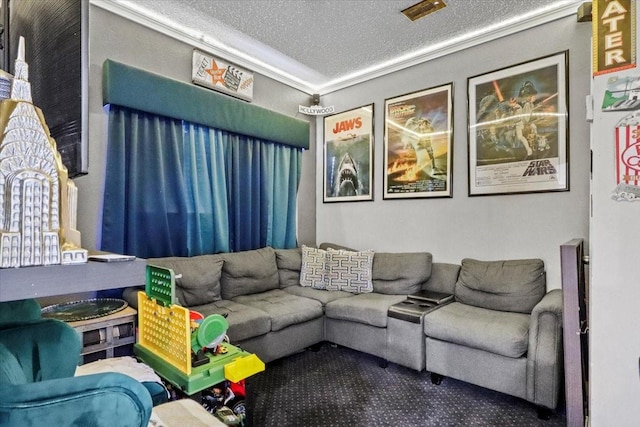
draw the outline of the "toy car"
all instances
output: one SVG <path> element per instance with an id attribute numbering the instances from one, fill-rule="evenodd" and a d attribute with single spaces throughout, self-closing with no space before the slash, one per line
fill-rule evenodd
<path id="1" fill-rule="evenodd" d="M 241 423 L 241 419 L 229 408 L 227 406 L 223 406 L 215 410 L 216 417 L 220 419 L 224 424 L 229 425 L 238 425 Z"/>

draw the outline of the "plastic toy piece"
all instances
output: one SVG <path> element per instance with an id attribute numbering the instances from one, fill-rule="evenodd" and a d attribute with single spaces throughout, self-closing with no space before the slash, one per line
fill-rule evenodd
<path id="1" fill-rule="evenodd" d="M 191 363 L 192 367 L 200 366 L 209 362 L 208 356 L 207 358 L 204 350 L 211 351 L 215 354 L 223 353 L 223 351 L 219 351 L 220 345 L 225 338 L 228 327 L 228 322 L 224 317 L 218 314 L 214 314 L 205 318 L 199 322 L 191 322 L 193 330 L 191 334 L 191 342 L 192 356 Z"/>
<path id="2" fill-rule="evenodd" d="M 139 326 L 138 345 L 147 348 L 171 365 L 188 375 L 191 373 L 191 351 L 190 338 L 191 334 L 189 310 L 177 305 L 166 307 L 158 303 L 155 298 L 149 298 L 144 292 L 138 292 L 138 320 Z"/>
<path id="3" fill-rule="evenodd" d="M 250 354 L 250 355 L 236 359 L 232 362 L 225 365 L 224 370 L 225 378 L 230 381 L 236 383 L 254 374 L 264 371 L 266 365 L 254 354 Z"/>
<path id="4" fill-rule="evenodd" d="M 175 297 L 175 272 L 171 269 L 151 265 L 147 265 L 146 272 L 146 279 L 145 292 L 150 298 L 154 298 L 160 302 L 165 306 L 176 304 Z"/>
<path id="5" fill-rule="evenodd" d="M 188 375 L 176 367 L 150 349 L 139 344 L 134 344 L 134 351 L 137 357 L 170 383 L 187 394 L 191 395 L 225 381 L 225 366 L 233 362 L 239 358 L 248 356 L 251 354 L 225 342 L 222 346 L 227 348 L 227 352 L 222 354 L 213 355 L 208 351 L 204 353 L 208 359 L 208 363 L 198 366 L 192 366 Z"/>
<path id="6" fill-rule="evenodd" d="M 223 406 L 215 410 L 215 414 L 217 418 L 221 420 L 225 425 L 238 425 L 241 423 L 241 419 L 229 408 L 227 406 Z"/>
<path id="7" fill-rule="evenodd" d="M 265 365 L 257 356 L 223 341 L 229 325 L 225 317 L 217 314 L 208 316 L 200 321 L 201 316 L 171 302 L 175 300 L 175 275 L 173 270 L 149 265 L 147 269 L 146 292 L 138 292 L 138 322 L 139 326 L 138 341 L 134 346 L 134 352 L 137 357 L 170 383 L 189 395 L 193 394 L 229 380 L 235 383 L 265 369 Z"/>
<path id="8" fill-rule="evenodd" d="M 226 334 L 228 327 L 228 322 L 223 316 L 216 314 L 205 317 L 197 329 L 192 332 L 191 337 L 191 347 L 192 351 L 197 352 L 205 347 L 209 349 L 216 349 L 218 345 L 222 342 Z"/>

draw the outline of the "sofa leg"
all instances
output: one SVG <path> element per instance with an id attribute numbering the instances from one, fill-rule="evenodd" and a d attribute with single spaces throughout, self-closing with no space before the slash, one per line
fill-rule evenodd
<path id="1" fill-rule="evenodd" d="M 432 384 L 436 385 L 440 385 L 441 384 L 444 377 L 443 375 L 431 372 L 430 377 Z"/>
<path id="2" fill-rule="evenodd" d="M 549 420 L 552 414 L 552 410 L 546 407 L 541 406 L 537 406 L 537 410 L 538 418 L 542 420 Z"/>
<path id="3" fill-rule="evenodd" d="M 379 364 L 380 368 L 385 369 L 388 367 L 388 361 L 385 359 L 381 358 L 379 361 Z"/>

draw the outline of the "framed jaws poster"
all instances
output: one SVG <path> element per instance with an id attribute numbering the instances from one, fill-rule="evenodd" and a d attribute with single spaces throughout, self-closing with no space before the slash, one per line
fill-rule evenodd
<path id="1" fill-rule="evenodd" d="M 373 117 L 374 105 L 370 104 L 347 111 L 324 117 L 324 136 L 323 147 L 324 151 L 323 190 L 323 202 L 336 202 L 369 201 L 373 200 L 373 154 L 374 150 Z"/>
<path id="2" fill-rule="evenodd" d="M 469 132 L 469 196 L 557 191 L 568 191 L 568 120 L 567 51 L 477 76 L 468 79 Z"/>

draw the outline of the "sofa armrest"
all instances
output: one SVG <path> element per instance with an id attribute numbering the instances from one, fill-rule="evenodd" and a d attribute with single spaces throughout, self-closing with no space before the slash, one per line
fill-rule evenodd
<path id="1" fill-rule="evenodd" d="M 129 306 L 137 310 L 138 308 L 138 292 L 140 291 L 145 292 L 145 286 L 138 286 L 136 287 L 128 287 L 123 290 L 122 298 L 127 302 Z"/>
<path id="2" fill-rule="evenodd" d="M 561 289 L 556 289 L 548 292 L 534 308 L 531 314 L 527 360 L 527 399 L 536 404 L 552 409 L 556 408 L 561 388 L 563 370 L 562 309 L 563 303 Z"/>
<path id="3" fill-rule="evenodd" d="M 117 373 L 106 373 L 77 377 L 72 377 L 17 385 L 7 384 L 0 385 L 0 417 L 3 421 L 3 426 L 12 426 L 41 425 L 45 419 L 47 425 L 66 426 L 76 425 L 109 426 L 147 426 L 151 414 L 152 406 L 151 396 L 145 387 L 133 378 Z"/>

